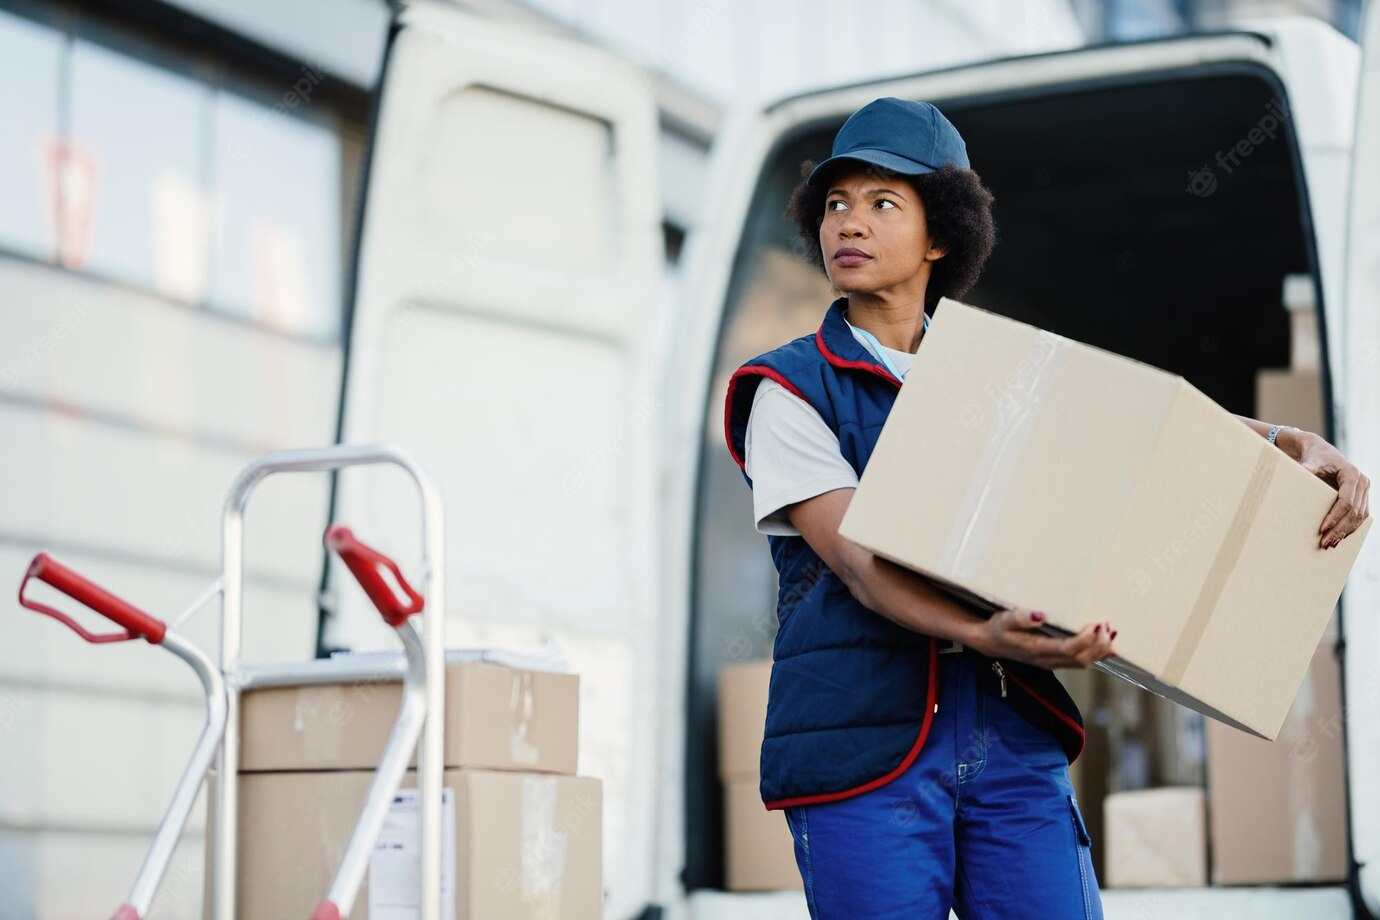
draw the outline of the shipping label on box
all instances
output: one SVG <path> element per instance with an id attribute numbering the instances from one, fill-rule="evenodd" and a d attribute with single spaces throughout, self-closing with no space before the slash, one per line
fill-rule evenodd
<path id="1" fill-rule="evenodd" d="M 1318 548 L 1316 530 L 1337 493 L 1177 375 L 945 298 L 941 302 L 841 524 L 840 534 L 877 554 L 923 574 L 984 609 L 1018 606 L 1046 611 L 1050 630 L 1070 632 L 1104 619 L 1118 629 L 1118 656 L 1098 666 L 1243 730 L 1272 739 L 1278 731 L 1372 521 L 1331 551 Z"/>
<path id="2" fill-rule="evenodd" d="M 397 790 L 369 861 L 368 914 L 374 920 L 417 920 L 421 910 L 420 867 L 421 841 L 421 817 L 420 794 L 415 788 Z M 442 788 L 441 897 L 442 920 L 455 920 L 455 875 L 456 829 L 454 788 Z"/>

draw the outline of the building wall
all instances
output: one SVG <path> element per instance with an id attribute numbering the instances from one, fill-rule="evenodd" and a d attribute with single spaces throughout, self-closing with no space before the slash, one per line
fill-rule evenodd
<path id="1" fill-rule="evenodd" d="M 340 316 L 344 170 L 352 147 L 341 115 L 312 99 L 309 85 L 288 105 L 291 84 L 276 86 L 195 47 L 168 46 L 135 29 L 56 6 L 0 14 L 0 220 L 0 577 L 15 586 L 34 552 L 43 549 L 149 612 L 170 620 L 219 573 L 219 511 L 226 490 L 241 465 L 265 450 L 333 441 L 341 369 Z M 201 727 L 200 687 L 191 671 L 168 653 L 142 642 L 91 647 L 53 621 L 9 604 L 0 663 L 0 919 L 59 920 L 107 915 L 123 900 Z M 250 512 L 247 651 L 270 660 L 309 657 L 314 649 L 326 482 L 269 483 Z M 198 808 L 153 917 L 200 917 L 203 816 Z M 210 652 L 216 648 L 214 606 L 187 626 Z"/>

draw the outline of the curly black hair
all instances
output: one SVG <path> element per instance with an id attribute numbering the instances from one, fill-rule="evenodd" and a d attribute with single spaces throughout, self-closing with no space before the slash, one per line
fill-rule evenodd
<path id="1" fill-rule="evenodd" d="M 935 262 L 925 296 L 927 310 L 931 310 L 942 296 L 960 298 L 975 285 L 996 242 L 996 231 L 992 213 L 993 196 L 974 171 L 947 164 L 934 171 L 914 176 L 901 176 L 917 190 L 924 208 L 928 231 L 935 244 L 946 249 L 946 254 Z M 807 260 L 824 272 L 825 262 L 819 236 L 830 182 L 821 180 L 811 187 L 805 181 L 815 167 L 815 161 L 807 159 L 801 165 L 801 180 L 792 192 L 784 217 L 795 223 Z"/>

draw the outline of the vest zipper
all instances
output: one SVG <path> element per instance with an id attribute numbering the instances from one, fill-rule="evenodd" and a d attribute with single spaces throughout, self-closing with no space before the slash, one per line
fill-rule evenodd
<path id="1" fill-rule="evenodd" d="M 1012 674 L 1009 679 L 1017 685 L 1078 734 L 1082 740 L 1079 749 L 1080 755 L 1086 743 L 1086 736 L 1085 729 L 1057 707 L 1039 694 L 1016 675 Z M 1005 696 L 1006 673 L 998 661 L 993 661 L 993 670 L 1002 677 L 1003 691 L 1003 696 Z"/>

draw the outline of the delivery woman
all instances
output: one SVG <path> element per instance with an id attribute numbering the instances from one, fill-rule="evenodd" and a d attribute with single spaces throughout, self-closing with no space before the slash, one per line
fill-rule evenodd
<path id="1" fill-rule="evenodd" d="M 984 617 L 918 576 L 839 537 L 838 526 L 940 296 L 960 297 L 975 283 L 995 241 L 990 194 L 970 167 L 965 145 L 954 126 L 932 105 L 888 97 L 859 108 L 838 131 L 830 158 L 816 166 L 807 160 L 787 211 L 812 256 L 841 296 L 828 307 L 819 329 L 753 359 L 736 370 L 728 386 L 724 419 L 728 446 L 752 490 L 758 529 L 766 533 L 779 577 L 778 622 L 760 769 L 763 803 L 786 814 L 812 918 L 945 918 L 951 906 L 960 918 L 1101 918 L 1088 834 L 1067 771 L 1085 743 L 1081 715 L 1051 669 L 1086 666 L 1114 653 L 1115 629 L 1101 621 L 1063 639 L 1038 633 L 1043 613 L 1016 608 Z M 1320 545 L 1333 546 L 1368 516 L 1368 480 L 1320 436 L 1241 419 L 1340 491 L 1319 530 Z"/>

